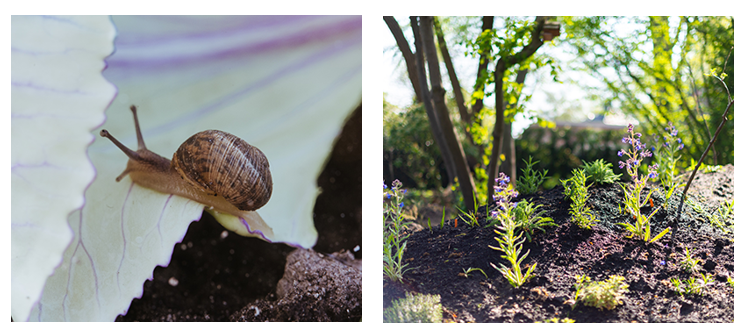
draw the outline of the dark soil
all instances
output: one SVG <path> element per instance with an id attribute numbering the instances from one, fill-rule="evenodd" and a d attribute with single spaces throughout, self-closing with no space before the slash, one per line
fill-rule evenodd
<path id="1" fill-rule="evenodd" d="M 570 220 L 569 211 L 570 203 L 564 200 L 561 186 L 533 195 L 520 197 L 541 205 L 559 226 L 533 233 L 531 242 L 525 242 L 522 253 L 530 252 L 522 264 L 522 272 L 530 265 L 537 263 L 533 279 L 516 289 L 489 263 L 509 265 L 501 256 L 502 252 L 491 249 L 488 245 L 498 246 L 493 228 L 470 227 L 461 221 L 454 228 L 454 220 L 447 221 L 443 229 L 436 228 L 411 232 L 405 254 L 406 261 L 412 269 L 404 274 L 405 282 L 397 285 L 384 278 L 384 306 L 389 307 L 393 299 L 402 298 L 406 292 L 440 295 L 446 322 L 541 322 L 555 318 L 569 318 L 579 322 L 734 322 L 734 289 L 726 280 L 734 277 L 734 249 L 733 234 L 726 234 L 711 225 L 707 217 L 696 212 L 688 205 L 684 205 L 675 244 L 671 243 L 671 232 L 655 243 L 647 244 L 641 240 L 628 238 L 622 228 L 615 224 L 629 218 L 619 213 L 618 204 L 622 204 L 623 194 L 619 184 L 590 187 L 588 203 L 600 222 L 590 230 L 581 229 Z M 572 309 L 571 304 L 575 294 L 575 275 L 587 274 L 593 281 L 604 281 L 611 275 L 622 275 L 629 287 L 622 304 L 611 310 L 602 310 L 581 304 Z M 688 196 L 697 199 L 708 213 L 713 212 L 721 202 L 733 199 L 733 166 L 729 165 L 716 172 L 704 174 L 699 172 L 688 191 Z M 690 275 L 676 265 L 684 256 L 685 245 L 689 248 L 691 256 L 700 259 L 701 272 L 715 276 L 715 282 L 701 295 L 677 295 L 669 281 L 673 276 L 685 281 Z M 652 235 L 659 234 L 675 216 L 680 197 L 677 192 L 667 209 L 661 209 L 654 217 Z M 653 205 L 662 206 L 664 196 L 653 194 Z M 488 277 L 475 270 L 465 277 L 464 271 L 470 268 L 481 268 Z M 485 211 L 482 207 L 480 225 L 485 225 Z M 666 257 L 673 246 L 671 257 Z"/>
<path id="2" fill-rule="evenodd" d="M 204 214 L 201 220 L 191 224 L 182 242 L 175 245 L 169 267 L 155 267 L 153 281 L 145 281 L 143 297 L 133 300 L 126 315 L 117 317 L 117 321 L 243 321 L 241 312 L 249 304 L 258 300 L 277 300 L 276 289 L 285 272 L 286 258 L 295 248 L 282 244 L 271 244 L 255 238 L 242 237 L 227 231 L 208 214 Z M 359 107 L 347 122 L 335 145 L 329 161 L 318 179 L 318 184 L 322 190 L 314 209 L 314 223 L 320 235 L 314 250 L 320 253 L 330 253 L 346 250 L 352 251 L 356 259 L 361 259 L 361 151 L 361 108 Z M 339 295 L 331 293 L 337 287 L 331 284 L 324 289 L 329 293 L 321 293 L 315 304 L 298 297 L 290 306 L 296 311 L 320 307 L 320 302 L 329 301 L 328 311 L 321 313 L 310 311 L 311 315 L 289 319 L 311 321 L 361 321 L 360 289 L 345 288 L 350 299 L 358 298 L 358 307 L 338 309 L 346 305 L 338 302 Z M 348 273 L 349 265 L 335 265 L 328 268 Z M 334 283 L 323 276 L 317 276 L 320 283 Z M 285 320 L 281 318 L 261 317 L 265 320 Z M 315 288 L 319 286 L 309 283 L 309 287 Z M 357 277 L 360 286 L 360 273 Z"/>

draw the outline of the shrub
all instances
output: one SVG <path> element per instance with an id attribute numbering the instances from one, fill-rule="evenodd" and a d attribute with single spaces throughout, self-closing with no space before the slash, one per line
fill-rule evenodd
<path id="1" fill-rule="evenodd" d="M 442 322 L 442 306 L 440 303 L 440 295 L 424 295 L 420 294 L 414 295 L 407 293 L 406 298 L 395 300 L 391 307 L 384 309 L 384 322 L 389 323 L 438 323 Z"/>
<path id="2" fill-rule="evenodd" d="M 606 281 L 591 282 L 589 277 L 584 275 L 580 276 L 576 276 L 577 283 L 575 285 L 576 289 L 575 302 L 582 301 L 587 306 L 592 306 L 597 308 L 610 310 L 615 308 L 618 304 L 622 304 L 622 299 L 628 291 L 628 286 L 625 282 L 624 277 L 615 275 L 610 276 Z"/>

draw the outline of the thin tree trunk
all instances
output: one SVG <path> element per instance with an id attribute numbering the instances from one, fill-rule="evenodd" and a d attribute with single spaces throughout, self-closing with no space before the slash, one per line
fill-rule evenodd
<path id="1" fill-rule="evenodd" d="M 456 136 L 456 131 L 449 116 L 449 112 L 445 102 L 445 90 L 442 86 L 441 77 L 438 58 L 434 40 L 433 25 L 433 17 L 420 17 L 420 31 L 422 41 L 427 58 L 432 92 L 430 97 L 433 99 L 436 115 L 455 166 L 460 189 L 463 196 L 464 203 L 468 209 L 474 209 L 474 182 L 470 173 L 462 147 Z"/>
<path id="2" fill-rule="evenodd" d="M 484 91 L 484 81 L 480 80 L 480 76 L 483 75 L 487 76 L 487 71 L 489 63 L 490 51 L 490 47 L 480 51 L 480 55 L 476 81 L 472 92 Z M 473 98 L 472 109 L 471 115 L 473 119 L 468 122 L 470 124 L 473 122 L 474 118 L 484 106 L 483 98 Z M 493 28 L 494 16 L 484 16 L 482 20 L 482 31 L 490 30 Z"/>
<path id="3" fill-rule="evenodd" d="M 420 90 L 423 97 L 423 104 L 427 114 L 432 134 L 438 146 L 447 171 L 448 178 L 447 186 L 453 183 L 454 179 L 457 175 L 454 161 L 448 148 L 443 133 L 442 128 L 439 124 L 428 87 L 425 71 L 425 64 L 423 46 L 421 41 L 419 24 L 416 16 L 410 16 L 411 25 L 415 39 L 416 51 L 416 68 L 419 80 L 419 87 L 414 88 Z"/>
<path id="4" fill-rule="evenodd" d="M 531 42 L 527 45 L 518 53 L 514 55 L 506 57 L 501 57 L 496 63 L 494 76 L 495 80 L 496 110 L 496 121 L 493 132 L 493 146 L 488 167 L 488 198 L 492 198 L 494 191 L 495 180 L 497 173 L 503 142 L 503 135 L 505 119 L 504 91 L 503 86 L 503 78 L 507 69 L 516 64 L 524 61 L 532 55 L 543 45 L 542 32 L 546 18 L 538 16 L 535 21 L 536 25 L 532 35 Z"/>
<path id="5" fill-rule="evenodd" d="M 434 16 L 434 27 L 436 35 L 438 39 L 439 47 L 445 66 L 446 66 L 450 81 L 454 91 L 454 94 L 462 121 L 466 124 L 470 122 L 470 115 L 465 103 L 465 101 L 460 84 L 451 59 L 445 39 L 444 34 L 442 30 L 438 19 Z M 467 135 L 472 143 L 471 134 L 470 136 L 468 131 Z"/>
<path id="6" fill-rule="evenodd" d="M 417 102 L 421 102 L 424 100 L 419 89 L 420 84 L 418 78 L 415 57 L 410 48 L 409 44 L 405 38 L 398 22 L 391 16 L 384 16 L 384 20 L 392 33 L 405 61 L 409 77 L 415 92 Z"/>
<path id="7" fill-rule="evenodd" d="M 499 172 L 502 172 L 510 177 L 512 186 L 516 187 L 517 175 L 518 166 L 515 152 L 515 141 L 512 135 L 512 127 L 513 121 L 506 121 L 504 126 L 503 143 L 502 151 L 505 157 L 504 163 L 500 163 Z M 522 69 L 517 73 L 516 82 L 521 87 L 518 92 L 519 96 L 522 92 L 523 88 L 528 69 Z M 517 103 L 509 105 L 504 102 L 504 104 L 507 104 L 506 108 L 509 109 L 516 108 L 518 103 L 518 98 Z"/>

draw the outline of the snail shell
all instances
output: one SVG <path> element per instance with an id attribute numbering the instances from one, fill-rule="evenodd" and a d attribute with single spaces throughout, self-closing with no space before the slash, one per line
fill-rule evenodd
<path id="1" fill-rule="evenodd" d="M 145 145 L 139 126 L 136 107 L 132 105 L 131 109 L 134 119 L 138 143 L 138 148 L 135 152 L 123 145 L 106 130 L 101 130 L 100 135 L 109 139 L 129 157 L 126 169 L 115 180 L 119 181 L 128 175 L 134 183 L 163 193 L 173 194 L 194 200 L 221 212 L 243 217 L 255 225 L 263 225 L 265 230 L 272 230 L 257 216 L 245 213 L 257 210 L 269 201 L 273 186 L 269 164 L 265 156 L 260 150 L 234 135 L 216 130 L 203 131 L 194 135 L 185 141 L 177 150 L 172 161 L 148 150 Z"/>
<path id="2" fill-rule="evenodd" d="M 217 130 L 207 130 L 196 134 L 185 141 L 174 154 L 172 161 L 172 166 L 183 179 L 194 186 L 209 195 L 220 195 L 239 209 L 253 211 L 263 206 L 268 202 L 272 192 L 272 180 L 268 161 L 264 154 L 258 149 L 232 134 Z"/>

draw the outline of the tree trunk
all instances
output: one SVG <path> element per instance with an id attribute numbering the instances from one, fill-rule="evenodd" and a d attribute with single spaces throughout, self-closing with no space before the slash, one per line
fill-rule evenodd
<path id="1" fill-rule="evenodd" d="M 425 71 L 425 66 L 424 53 L 420 35 L 420 31 L 417 17 L 411 15 L 411 25 L 415 39 L 416 51 L 416 69 L 418 76 L 419 86 L 414 89 L 420 90 L 423 97 L 423 104 L 427 114 L 432 134 L 438 146 L 447 171 L 448 178 L 447 186 L 453 183 L 454 179 L 457 175 L 454 161 L 447 146 L 445 138 L 441 127 L 438 121 L 428 87 Z"/>
<path id="2" fill-rule="evenodd" d="M 399 49 L 405 61 L 409 77 L 415 92 L 417 102 L 421 102 L 424 100 L 421 94 L 416 65 L 415 57 L 410 48 L 409 44 L 405 38 L 403 33 L 397 21 L 391 16 L 384 16 L 384 20 L 392 33 L 395 39 Z"/>
<path id="3" fill-rule="evenodd" d="M 466 124 L 470 123 L 471 117 L 469 112 L 465 104 L 465 100 L 462 91 L 461 86 L 459 82 L 450 56 L 443 32 L 438 19 L 434 16 L 434 26 L 436 35 L 438 39 L 439 47 L 444 63 L 446 67 L 453 90 L 461 118 L 462 121 Z M 467 131 L 467 137 L 472 141 L 471 135 Z"/>
<path id="4" fill-rule="evenodd" d="M 542 36 L 542 32 L 546 18 L 538 16 L 535 21 L 536 25 L 532 33 L 531 41 L 528 45 L 524 46 L 520 52 L 511 56 L 501 57 L 496 63 L 494 75 L 495 80 L 496 110 L 496 121 L 493 132 L 493 147 L 489 161 L 487 176 L 488 176 L 488 199 L 492 198 L 494 191 L 495 179 L 497 176 L 498 165 L 500 164 L 500 155 L 502 150 L 505 118 L 504 92 L 503 85 L 503 78 L 507 69 L 516 64 L 524 61 L 534 54 L 543 43 Z"/>
<path id="5" fill-rule="evenodd" d="M 517 164 L 515 154 L 515 143 L 512 134 L 512 128 L 513 122 L 505 121 L 503 133 L 503 143 L 501 152 L 505 156 L 505 160 L 499 165 L 499 171 L 510 177 L 511 184 L 516 188 L 517 174 Z"/>
<path id="6" fill-rule="evenodd" d="M 506 121 L 504 126 L 503 143 L 502 151 L 505 157 L 504 163 L 500 163 L 499 172 L 502 172 L 510 177 L 512 186 L 516 187 L 517 173 L 518 168 L 515 153 L 515 141 L 512 135 L 512 127 L 513 121 Z M 517 74 L 516 83 L 520 85 L 518 93 L 520 95 L 523 89 L 523 85 L 529 69 L 521 69 Z M 512 109 L 517 107 L 517 104 L 506 105 L 506 109 Z"/>
<path id="7" fill-rule="evenodd" d="M 421 18 L 420 30 L 423 47 L 427 56 L 432 93 L 431 94 L 437 118 L 455 166 L 460 189 L 462 194 L 465 205 L 468 209 L 473 209 L 475 203 L 474 198 L 474 182 L 468 167 L 462 146 L 458 140 L 456 135 L 456 131 L 449 116 L 449 111 L 445 102 L 445 90 L 442 86 L 441 77 L 438 58 L 434 40 L 433 25 L 433 17 L 426 16 Z"/>
<path id="8" fill-rule="evenodd" d="M 488 76 L 487 71 L 489 63 L 490 51 L 490 47 L 480 51 L 480 55 L 478 69 L 475 84 L 473 88 L 473 92 L 484 91 L 484 81 L 480 80 L 481 75 Z M 471 114 L 473 118 L 484 106 L 483 98 L 473 98 Z M 482 20 L 482 31 L 490 30 L 493 28 L 494 16 L 484 16 Z M 468 123 L 471 124 L 473 120 L 472 118 Z"/>

